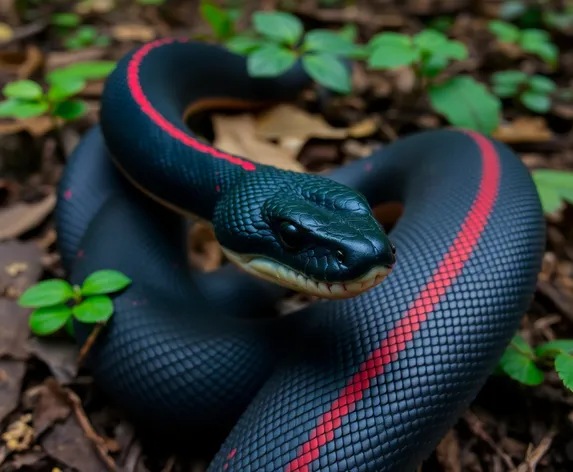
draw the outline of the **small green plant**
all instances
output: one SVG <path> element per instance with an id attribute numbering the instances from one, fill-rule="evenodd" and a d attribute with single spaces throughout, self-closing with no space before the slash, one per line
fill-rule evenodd
<path id="1" fill-rule="evenodd" d="M 557 86 L 553 80 L 541 75 L 535 75 L 529 76 L 524 72 L 516 70 L 499 71 L 492 75 L 493 92 L 500 98 L 513 98 L 530 110 L 537 113 L 545 113 L 550 110 L 552 102 L 551 96 L 557 90 Z"/>
<path id="2" fill-rule="evenodd" d="M 352 29 L 345 28 L 343 33 L 322 29 L 313 30 L 305 33 L 302 23 L 299 18 L 289 13 L 260 11 L 253 14 L 252 19 L 254 31 L 249 31 L 233 36 L 226 42 L 226 46 L 233 51 L 247 56 L 247 65 L 249 74 L 254 77 L 274 77 L 282 74 L 295 65 L 296 61 L 300 58 L 303 68 L 313 80 L 334 91 L 341 93 L 349 93 L 351 89 L 351 71 L 340 58 L 347 57 L 359 57 L 362 49 L 351 40 Z"/>
<path id="3" fill-rule="evenodd" d="M 81 16 L 75 13 L 66 12 L 64 13 L 53 13 L 50 19 L 50 23 L 60 31 L 62 32 L 66 32 L 81 25 L 82 21 Z"/>
<path id="4" fill-rule="evenodd" d="M 497 40 L 503 43 L 510 43 L 518 45 L 522 51 L 535 55 L 539 57 L 548 64 L 554 68 L 557 64 L 559 55 L 559 51 L 555 44 L 552 43 L 549 33 L 543 30 L 531 28 L 521 30 L 516 26 L 510 23 L 500 20 L 491 20 L 488 24 L 488 28 L 491 33 L 496 36 Z"/>
<path id="5" fill-rule="evenodd" d="M 554 368 L 566 388 L 573 392 L 573 340 L 566 339 L 549 341 L 533 348 L 528 344 L 522 336 L 516 334 L 500 359 L 496 373 L 504 373 L 520 383 L 530 386 L 540 385 L 544 380 L 544 369 Z"/>
<path id="6" fill-rule="evenodd" d="M 53 279 L 42 281 L 26 290 L 19 299 L 19 305 L 23 307 L 34 308 L 29 320 L 29 325 L 32 332 L 37 335 L 42 336 L 50 335 L 64 328 L 72 335 L 73 318 L 84 323 L 92 323 L 105 324 L 113 314 L 113 304 L 111 299 L 108 295 L 124 289 L 131 283 L 130 279 L 122 273 L 111 270 L 101 270 L 93 273 L 86 278 L 81 286 L 72 285 L 62 279 Z"/>
<path id="7" fill-rule="evenodd" d="M 94 46 L 103 47 L 108 46 L 111 42 L 111 38 L 106 35 L 101 35 L 95 27 L 90 25 L 85 25 L 80 27 L 67 37 L 64 42 L 65 46 L 69 49 L 74 50 L 81 49 L 87 47 Z"/>
<path id="8" fill-rule="evenodd" d="M 427 29 L 412 37 L 402 34 L 390 32 L 381 33 L 373 37 L 368 44 L 368 64 L 371 69 L 394 69 L 406 66 L 413 68 L 417 82 L 413 93 L 416 98 L 427 92 L 428 98 L 434 110 L 446 117 L 451 124 L 489 134 L 498 127 L 501 108 L 501 103 L 498 98 L 489 93 L 486 87 L 466 74 L 442 80 L 437 79 L 452 61 L 463 60 L 468 57 L 468 50 L 463 43 L 449 39 L 437 30 Z"/>
<path id="9" fill-rule="evenodd" d="M 202 17 L 210 26 L 215 36 L 215 39 L 223 42 L 228 40 L 236 34 L 235 24 L 241 13 L 241 9 L 237 8 L 223 8 L 212 2 L 203 0 L 200 5 L 200 13 Z"/>
<path id="10" fill-rule="evenodd" d="M 540 169 L 532 171 L 532 176 L 536 186 L 545 214 L 553 214 L 562 208 L 565 202 L 573 203 L 573 172 L 569 172 L 560 170 L 544 169 Z"/>
<path id="11" fill-rule="evenodd" d="M 501 19 L 510 22 L 515 22 L 522 27 L 537 28 L 541 27 L 550 28 L 559 31 L 567 31 L 573 27 L 573 4 L 567 4 L 558 6 L 547 0 L 538 0 L 533 4 L 519 0 L 507 0 L 501 5 L 500 14 Z"/>
<path id="12" fill-rule="evenodd" d="M 46 92 L 40 83 L 27 79 L 15 81 L 7 84 L 2 91 L 7 100 L 0 102 L 0 117 L 24 119 L 48 114 L 49 116 L 62 118 L 67 121 L 82 117 L 87 112 L 88 106 L 83 100 L 72 98 L 84 89 L 87 80 L 104 78 L 114 69 L 115 63 L 111 61 L 87 61 L 55 70 L 46 76 L 46 81 L 48 85 Z"/>
<path id="13" fill-rule="evenodd" d="M 137 4 L 138 3 L 142 5 L 150 5 L 159 6 L 164 4 L 165 2 L 165 0 L 137 0 Z"/>

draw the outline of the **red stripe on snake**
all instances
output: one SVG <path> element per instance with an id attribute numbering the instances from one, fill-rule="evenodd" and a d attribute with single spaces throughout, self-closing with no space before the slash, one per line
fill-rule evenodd
<path id="1" fill-rule="evenodd" d="M 143 60 L 152 50 L 164 45 L 179 41 L 172 38 L 166 38 L 148 43 L 136 52 L 131 59 L 127 67 L 127 81 L 128 87 L 133 98 L 140 108 L 155 124 L 166 132 L 173 138 L 185 145 L 193 148 L 201 152 L 207 153 L 213 157 L 223 159 L 232 164 L 237 165 L 248 171 L 253 171 L 257 168 L 252 162 L 244 160 L 236 156 L 225 153 L 199 141 L 190 135 L 179 129 L 161 115 L 154 107 L 146 96 L 141 85 L 139 73 L 140 67 Z M 180 42 L 186 42 L 187 40 L 181 38 Z"/>
<path id="2" fill-rule="evenodd" d="M 319 418 L 316 427 L 310 432 L 310 439 L 301 446 L 296 458 L 286 466 L 285 472 L 309 472 L 309 465 L 320 456 L 320 448 L 334 439 L 335 430 L 342 425 L 342 418 L 349 414 L 363 397 L 364 393 L 370 386 L 373 379 L 383 373 L 385 366 L 397 360 L 400 353 L 406 349 L 406 343 L 410 341 L 439 303 L 441 298 L 461 273 L 465 264 L 473 253 L 486 226 L 497 197 L 501 175 L 500 165 L 497 153 L 492 143 L 481 135 L 468 131 L 467 134 L 479 148 L 482 161 L 482 175 L 477 195 L 455 239 L 426 286 L 422 289 L 405 314 L 378 347 L 359 368 L 326 413 Z"/>

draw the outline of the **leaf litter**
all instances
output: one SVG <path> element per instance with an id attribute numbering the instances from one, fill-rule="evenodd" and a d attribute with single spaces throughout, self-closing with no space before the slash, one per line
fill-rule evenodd
<path id="1" fill-rule="evenodd" d="M 111 413 L 98 397 L 89 373 L 77 365 L 78 348 L 67 338 L 58 336 L 42 339 L 31 336 L 26 322 L 30 312 L 15 305 L 16 298 L 28 287 L 42 278 L 62 275 L 53 229 L 54 186 L 63 164 L 78 137 L 97 120 L 98 99 L 102 89 L 102 81 L 91 81 L 82 93 L 93 107 L 84 120 L 64 125 L 42 117 L 16 121 L 0 120 L 0 170 L 12 161 L 20 164 L 19 172 L 36 179 L 9 175 L 0 187 L 0 250 L 2 299 L 0 303 L 0 419 L 3 428 L 0 449 L 0 470 L 63 470 L 96 471 L 112 469 L 141 472 L 183 470 L 186 458 L 161 454 L 142 442 L 128 421 Z M 330 97 L 327 101 L 315 90 L 305 94 L 297 104 L 276 106 L 257 113 L 211 115 L 214 145 L 257 161 L 301 172 L 319 172 L 362 157 L 407 132 L 444 126 L 443 119 L 422 102 L 413 106 L 400 99 L 392 105 L 391 97 L 408 95 L 414 86 L 413 74 L 407 67 L 386 73 L 372 72 L 357 64 L 353 71 L 353 93 L 347 97 Z M 419 468 L 419 472 L 558 472 L 573 469 L 573 397 L 562 388 L 556 373 L 548 373 L 542 385 L 524 388 L 506 377 L 492 376 L 457 424 L 446 434 L 430 458 Z M 116 59 L 137 43 L 167 34 L 205 35 L 210 32 L 190 3 L 125 7 L 111 0 L 79 1 L 74 8 L 77 14 L 115 41 L 109 46 L 66 50 L 46 25 L 45 18 L 26 24 L 14 1 L 0 1 L 7 38 L 0 53 L 0 80 L 4 83 L 21 78 L 39 78 L 42 72 L 87 60 Z M 473 58 L 458 63 L 456 73 L 482 78 L 490 71 L 513 67 L 520 62 L 528 74 L 548 74 L 565 86 L 573 73 L 573 50 L 566 44 L 573 32 L 562 32 L 562 70 L 555 74 L 540 62 L 525 56 L 515 45 L 495 43 L 484 34 L 484 19 L 471 11 L 468 2 L 457 0 L 442 2 L 423 0 L 393 3 L 359 0 L 346 7 L 315 1 L 290 2 L 294 12 L 314 27 L 337 28 L 352 24 L 364 40 L 383 30 L 413 31 L 423 15 L 450 20 L 452 37 L 469 45 Z M 573 206 L 565 194 L 552 215 L 548 215 L 548 243 L 543 269 L 539 276 L 536 295 L 521 325 L 520 334 L 533 345 L 573 336 Z M 571 100 L 560 96 L 547 114 L 535 116 L 513 103 L 504 105 L 504 120 L 492 134 L 518 151 L 530 169 L 571 169 L 573 161 L 573 106 Z M 198 221 L 190 233 L 190 261 L 195 266 L 211 272 L 224 262 L 210 225 Z M 380 221 L 390 225 L 400 216 L 400 207 L 375 210 Z M 280 1 L 245 1 L 245 10 L 278 9 Z M 498 16 L 499 3 L 480 1 L 478 7 L 489 19 Z M 37 186 L 44 181 L 40 198 L 26 199 L 24 189 Z M 65 156 L 58 156 L 58 146 L 45 145 L 57 139 L 64 142 Z M 209 458 L 203 458 L 190 470 L 203 471 Z M 289 299 L 291 309 L 297 309 L 305 300 Z M 44 164 L 39 169 L 27 164 L 31 157 Z"/>

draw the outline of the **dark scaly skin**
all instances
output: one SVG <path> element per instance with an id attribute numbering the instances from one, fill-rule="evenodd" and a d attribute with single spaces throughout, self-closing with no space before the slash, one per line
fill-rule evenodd
<path id="1" fill-rule="evenodd" d="M 187 271 L 181 224 L 178 215 L 146 199 L 115 171 L 98 128 L 89 133 L 73 155 L 61 183 L 57 213 L 58 235 L 63 258 L 74 284 L 101 267 L 122 270 L 133 278 L 133 284 L 114 300 L 115 314 L 90 356 L 90 365 L 98 386 L 140 426 L 149 428 L 161 436 L 188 440 L 187 447 L 199 446 L 197 440 L 228 436 L 209 465 L 209 471 L 307 471 L 410 472 L 428 455 L 480 389 L 510 339 L 531 299 L 544 247 L 544 220 L 535 187 L 524 165 L 507 146 L 474 133 L 449 130 L 427 132 L 403 138 L 366 158 L 334 171 L 326 177 L 360 191 L 371 205 L 391 201 L 403 202 L 405 212 L 390 235 L 397 248 L 397 263 L 384 283 L 354 298 L 323 302 L 280 320 L 246 318 L 266 313 L 275 296 L 263 282 L 237 274 L 232 266 L 206 276 Z M 180 61 L 165 83 L 155 82 L 150 99 L 159 108 L 182 110 L 185 106 L 171 84 L 199 75 L 210 79 L 191 88 L 195 98 L 207 94 L 254 98 L 286 98 L 307 82 L 298 70 L 289 77 L 260 82 L 247 77 L 242 60 L 213 46 L 188 44 L 186 48 L 187 62 Z M 182 201 L 215 209 L 216 190 L 203 194 L 176 182 L 188 173 L 209 188 L 217 184 L 212 161 L 203 153 L 186 150 L 149 125 L 145 130 L 125 89 L 125 60 L 109 83 L 104 100 L 118 100 L 114 115 L 102 115 L 103 130 L 114 128 L 121 132 L 105 142 L 113 149 L 129 151 L 134 160 L 137 139 L 146 138 L 146 146 L 180 159 L 172 185 L 152 190 L 172 202 L 180 189 L 189 192 Z M 180 48 L 171 43 L 140 73 L 151 79 L 163 67 L 170 68 L 169 56 Z M 79 343 L 84 340 L 88 330 L 78 325 Z"/>

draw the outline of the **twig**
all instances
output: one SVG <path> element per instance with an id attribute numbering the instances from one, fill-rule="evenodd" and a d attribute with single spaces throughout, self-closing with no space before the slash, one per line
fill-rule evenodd
<path id="1" fill-rule="evenodd" d="M 547 434 L 543 438 L 535 449 L 531 443 L 529 446 L 524 461 L 515 469 L 511 472 L 535 472 L 537 465 L 543 457 L 548 451 L 557 432 L 554 428 L 551 428 Z"/>
<path id="2" fill-rule="evenodd" d="M 496 443 L 485 430 L 481 421 L 477 416 L 470 411 L 467 411 L 463 417 L 471 431 L 490 446 L 504 462 L 510 470 L 514 470 L 515 466 L 510 456 L 500 447 Z"/>
<path id="3" fill-rule="evenodd" d="M 98 453 L 107 466 L 112 471 L 118 471 L 117 465 L 113 459 L 109 454 L 109 450 L 105 441 L 101 436 L 99 436 L 90 423 L 84 411 L 79 398 L 73 391 L 66 389 L 67 396 L 71 404 L 75 416 L 86 437 L 92 441 Z"/>
<path id="4" fill-rule="evenodd" d="M 77 359 L 78 367 L 82 363 L 85 357 L 95 342 L 105 323 L 97 323 L 84 344 L 81 349 Z"/>

